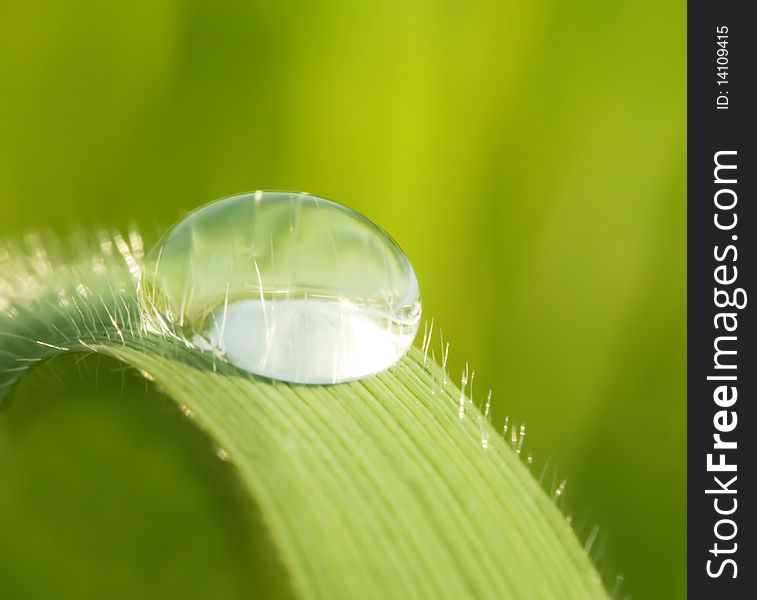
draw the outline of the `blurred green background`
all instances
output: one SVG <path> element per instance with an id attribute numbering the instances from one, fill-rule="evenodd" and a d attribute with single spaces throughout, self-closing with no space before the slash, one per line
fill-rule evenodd
<path id="1" fill-rule="evenodd" d="M 421 282 L 426 317 L 435 317 L 451 347 L 449 364 L 457 380 L 466 361 L 476 370 L 476 394 L 494 389 L 494 418 L 527 423 L 526 449 L 549 485 L 567 478 L 566 506 L 584 540 L 599 525 L 594 552 L 608 581 L 623 574 L 622 593 L 638 598 L 682 598 L 685 593 L 685 2 L 541 1 L 527 3 L 497 0 L 269 1 L 143 0 L 117 4 L 88 1 L 0 0 L 0 236 L 47 228 L 63 232 L 77 225 L 123 226 L 136 221 L 147 234 L 162 230 L 198 204 L 232 193 L 260 188 L 304 190 L 347 203 L 388 229 L 410 255 Z M 116 363 L 91 359 L 55 363 L 26 378 L 0 417 L 0 598 L 230 598 L 287 596 L 280 569 L 261 535 L 254 510 L 239 488 L 232 469 L 214 457 L 212 445 L 166 400 Z"/>

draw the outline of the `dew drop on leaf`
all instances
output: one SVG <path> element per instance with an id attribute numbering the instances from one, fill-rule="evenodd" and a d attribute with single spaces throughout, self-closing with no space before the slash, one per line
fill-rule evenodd
<path id="1" fill-rule="evenodd" d="M 417 279 L 408 258 L 389 234 L 354 210 L 334 202 L 299 192 L 259 191 L 225 198 L 200 207 L 170 229 L 146 255 L 139 283 L 139 298 L 144 328 L 218 354 L 236 366 L 265 377 L 297 383 L 322 384 L 358 379 L 385 370 L 397 361 L 410 347 L 420 323 L 421 304 Z"/>

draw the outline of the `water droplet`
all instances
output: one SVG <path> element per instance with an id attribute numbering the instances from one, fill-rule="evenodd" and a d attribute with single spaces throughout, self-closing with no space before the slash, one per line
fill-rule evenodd
<path id="1" fill-rule="evenodd" d="M 562 480 L 558 486 L 555 489 L 552 496 L 553 500 L 556 500 L 561 497 L 564 492 L 567 485 L 567 481 L 566 480 Z"/>
<path id="2" fill-rule="evenodd" d="M 254 192 L 221 199 L 195 210 L 166 233 L 145 258 L 138 290 L 144 326 L 147 330 L 175 337 L 193 346 L 212 351 L 241 368 L 274 379 L 308 384 L 333 383 L 361 378 L 390 368 L 409 348 L 419 326 L 421 307 L 417 278 L 405 253 L 385 231 L 349 207 L 304 193 L 284 192 Z"/>

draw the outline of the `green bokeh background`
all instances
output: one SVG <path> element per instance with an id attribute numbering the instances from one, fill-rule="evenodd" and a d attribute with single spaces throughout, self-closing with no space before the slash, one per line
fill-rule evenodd
<path id="1" fill-rule="evenodd" d="M 79 225 L 124 226 L 133 221 L 150 234 L 164 229 L 188 210 L 213 198 L 251 189 L 296 189 L 332 198 L 358 209 L 390 231 L 410 255 L 421 282 L 426 317 L 435 317 L 451 347 L 449 364 L 457 379 L 466 361 L 476 369 L 475 394 L 494 389 L 494 418 L 528 423 L 526 446 L 548 485 L 567 479 L 566 506 L 584 539 L 599 524 L 595 553 L 608 580 L 623 574 L 622 593 L 638 598 L 683 598 L 685 591 L 685 2 L 637 1 L 385 0 L 264 1 L 142 0 L 118 4 L 89 1 L 3 0 L 0 11 L 0 236 L 49 227 L 62 232 Z M 211 444 L 163 397 L 114 363 L 90 358 L 45 366 L 21 384 L 11 405 L 0 413 L 0 598 L 230 598 L 287 596 L 284 579 L 230 466 L 216 459 Z"/>

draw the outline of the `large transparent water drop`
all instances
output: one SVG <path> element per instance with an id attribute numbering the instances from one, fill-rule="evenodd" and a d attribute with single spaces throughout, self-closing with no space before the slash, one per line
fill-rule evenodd
<path id="1" fill-rule="evenodd" d="M 358 379 L 387 369 L 409 349 L 418 328 L 421 309 L 418 282 L 407 256 L 385 231 L 355 211 L 337 203 L 304 193 L 261 191 L 224 198 L 197 209 L 169 230 L 146 256 L 138 291 L 145 329 L 175 337 L 191 345 L 216 352 L 230 362 L 253 373 L 280 380 L 301 383 L 332 383 Z"/>

